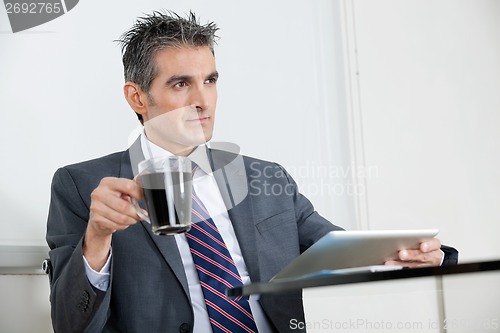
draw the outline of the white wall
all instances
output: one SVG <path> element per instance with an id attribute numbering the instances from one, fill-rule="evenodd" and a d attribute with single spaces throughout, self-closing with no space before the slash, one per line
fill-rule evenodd
<path id="1" fill-rule="evenodd" d="M 49 294 L 48 280 L 45 275 L 37 274 L 13 274 L 11 275 L 0 275 L 0 290 L 2 290 L 2 299 L 0 302 L 0 332 L 11 333 L 48 333 L 53 332 L 50 317 Z"/>
<path id="2" fill-rule="evenodd" d="M 440 325 L 435 328 L 428 323 L 440 323 L 440 304 L 436 289 L 436 280 L 430 277 L 402 280 L 394 280 L 315 288 L 304 290 L 305 308 L 311 310 L 306 312 L 306 318 L 305 325 L 309 328 L 307 333 L 345 332 L 344 333 L 409 332 L 441 333 Z"/>
<path id="3" fill-rule="evenodd" d="M 500 258 L 500 244 L 497 239 L 500 229 L 500 157 L 498 150 L 500 117 L 500 27 L 500 2 L 493 0 L 417 0 L 407 1 L 385 0 L 354 0 L 346 2 L 350 19 L 348 28 L 354 37 L 350 46 L 352 58 L 351 77 L 356 86 L 354 91 L 356 124 L 362 131 L 355 144 L 358 149 L 363 151 L 363 162 L 367 167 L 374 166 L 378 172 L 375 176 L 366 178 L 365 214 L 360 226 L 373 229 L 437 227 L 441 229 L 440 237 L 444 243 L 456 246 L 460 251 L 462 261 Z"/>
<path id="4" fill-rule="evenodd" d="M 304 293 L 306 312 L 305 326 L 309 328 L 307 333 L 345 332 L 354 333 L 400 332 L 445 333 L 498 332 L 500 328 L 500 318 L 498 312 L 500 305 L 500 291 L 498 287 L 499 271 L 477 272 L 465 274 L 371 282 L 306 289 Z"/>

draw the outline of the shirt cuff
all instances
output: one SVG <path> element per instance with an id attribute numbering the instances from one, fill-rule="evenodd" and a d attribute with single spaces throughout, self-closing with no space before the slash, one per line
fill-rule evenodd
<path id="1" fill-rule="evenodd" d="M 445 254 L 442 250 L 440 250 L 442 254 L 442 258 L 440 264 L 441 267 L 443 263 L 446 255 Z"/>
<path id="2" fill-rule="evenodd" d="M 88 263 L 84 255 L 83 257 L 86 274 L 89 281 L 94 287 L 102 291 L 106 292 L 109 286 L 110 272 L 110 265 L 112 254 L 111 248 L 110 253 L 106 262 L 102 269 L 98 272 L 92 269 Z"/>

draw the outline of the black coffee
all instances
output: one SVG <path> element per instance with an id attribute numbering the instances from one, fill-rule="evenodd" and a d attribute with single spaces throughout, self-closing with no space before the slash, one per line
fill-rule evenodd
<path id="1" fill-rule="evenodd" d="M 192 174 L 189 172 L 172 172 L 168 173 L 157 173 L 142 175 L 139 180 L 139 184 L 143 187 L 145 201 L 154 234 L 163 235 L 182 233 L 189 230 L 191 222 L 191 212 Z"/>

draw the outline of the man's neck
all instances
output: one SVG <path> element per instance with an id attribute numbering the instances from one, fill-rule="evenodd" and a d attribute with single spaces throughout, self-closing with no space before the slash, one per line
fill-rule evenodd
<path id="1" fill-rule="evenodd" d="M 168 143 L 162 140 L 156 139 L 158 138 L 148 136 L 146 132 L 144 132 L 145 137 L 146 135 L 147 140 L 161 148 L 169 152 L 174 155 L 179 156 L 187 156 L 193 152 L 197 147 L 198 146 L 186 146 L 179 144 L 172 143 Z"/>

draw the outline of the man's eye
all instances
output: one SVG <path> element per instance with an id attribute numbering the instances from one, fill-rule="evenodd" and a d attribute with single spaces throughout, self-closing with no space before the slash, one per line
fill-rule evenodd
<path id="1" fill-rule="evenodd" d="M 207 84 L 213 84 L 217 82 L 217 78 L 211 78 L 209 79 L 208 79 L 204 82 Z"/>
<path id="2" fill-rule="evenodd" d="M 177 83 L 173 86 L 181 88 L 186 86 L 186 83 L 184 82 L 179 82 Z"/>

